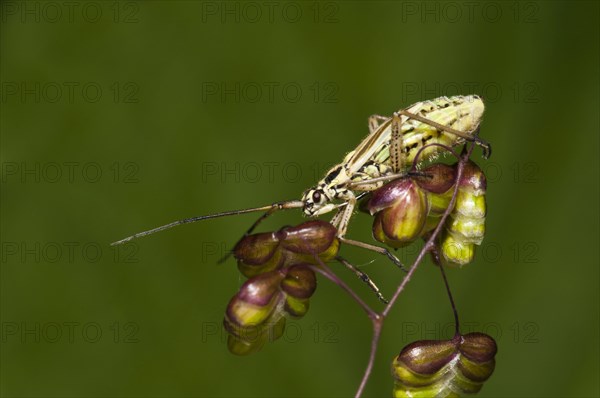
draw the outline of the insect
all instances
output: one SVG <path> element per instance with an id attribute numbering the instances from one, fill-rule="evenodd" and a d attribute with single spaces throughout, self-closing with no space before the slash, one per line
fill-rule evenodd
<path id="1" fill-rule="evenodd" d="M 304 213 L 308 216 L 316 216 L 345 207 L 337 213 L 332 222 L 338 229 L 340 238 L 344 236 L 357 199 L 353 191 L 372 191 L 381 187 L 386 180 L 378 177 L 394 176 L 403 171 L 405 165 L 413 161 L 416 154 L 426 145 L 436 143 L 451 147 L 462 143 L 466 140 L 474 141 L 486 149 L 485 157 L 489 156 L 490 146 L 475 135 L 482 118 L 485 107 L 480 97 L 473 95 L 469 96 L 442 97 L 429 101 L 420 102 L 397 112 L 390 118 L 373 114 L 369 119 L 370 133 L 355 150 L 347 154 L 343 162 L 333 167 L 316 186 L 306 191 L 302 199 Z M 431 159 L 441 151 L 441 146 L 428 146 L 420 155 L 422 159 Z M 341 205 L 333 202 L 337 199 L 342 201 Z"/>
<path id="2" fill-rule="evenodd" d="M 266 211 L 246 232 L 244 236 L 248 235 L 266 218 L 278 210 L 291 209 L 302 209 L 306 216 L 313 218 L 336 210 L 331 222 L 338 231 L 338 238 L 343 242 L 387 255 L 396 265 L 401 266 L 399 260 L 385 248 L 345 238 L 349 222 L 358 200 L 362 195 L 379 188 L 387 181 L 405 175 L 405 166 L 414 160 L 417 153 L 421 152 L 419 159 L 427 160 L 436 157 L 440 150 L 438 146 L 427 144 L 437 143 L 450 147 L 471 141 L 484 148 L 484 157 L 490 157 L 491 146 L 477 135 L 484 111 L 484 101 L 477 95 L 464 96 L 442 97 L 432 100 L 420 102 L 394 113 L 391 117 L 373 115 L 368 119 L 369 135 L 352 151 L 347 154 L 342 162 L 329 170 L 323 179 L 313 187 L 305 191 L 301 200 L 277 202 L 267 206 L 224 212 L 180 220 L 146 231 L 138 233 L 113 243 L 113 245 L 124 243 L 138 237 L 149 235 L 179 225 L 219 217 Z"/>

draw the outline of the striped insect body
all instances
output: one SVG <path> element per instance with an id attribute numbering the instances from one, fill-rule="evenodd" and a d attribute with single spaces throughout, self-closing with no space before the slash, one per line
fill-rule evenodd
<path id="1" fill-rule="evenodd" d="M 489 145 L 477 135 L 485 107 L 482 99 L 476 95 L 463 96 L 443 97 L 432 100 L 419 102 L 405 109 L 401 109 L 389 117 L 374 115 L 369 118 L 369 135 L 352 151 L 345 155 L 343 162 L 330 169 L 322 180 L 313 187 L 305 191 L 301 200 L 282 201 L 265 206 L 219 213 L 179 220 L 157 228 L 132 235 L 113 244 L 122 244 L 135 238 L 155 233 L 178 225 L 225 216 L 237 215 L 261 211 L 265 212 L 246 232 L 242 238 L 249 236 L 261 222 L 276 211 L 291 209 L 302 209 L 304 214 L 309 217 L 315 217 L 332 212 L 336 212 L 330 222 L 333 227 L 340 242 L 353 244 L 385 255 L 401 268 L 401 262 L 385 248 L 356 242 L 345 238 L 349 223 L 358 200 L 367 193 L 378 189 L 391 180 L 407 173 L 407 169 L 418 157 L 419 163 L 435 158 L 443 151 L 443 147 L 449 148 L 470 141 L 485 148 L 485 155 L 489 155 L 491 149 Z M 426 228 L 433 223 L 431 218 L 425 221 Z M 224 261 L 229 255 L 226 255 L 220 262 Z"/>

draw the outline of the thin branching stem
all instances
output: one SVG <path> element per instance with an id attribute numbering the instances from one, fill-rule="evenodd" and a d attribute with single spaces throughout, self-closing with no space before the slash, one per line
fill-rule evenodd
<path id="1" fill-rule="evenodd" d="M 375 317 L 371 317 L 373 325 L 373 335 L 371 343 L 371 349 L 368 362 L 362 379 L 355 395 L 355 398 L 361 398 L 372 371 L 384 320 L 389 314 L 398 298 L 412 277 L 420 263 L 422 262 L 426 254 L 434 248 L 435 242 L 444 226 L 445 222 L 455 205 L 457 198 L 459 184 L 457 183 L 461 180 L 465 164 L 469 159 L 475 145 L 471 144 L 470 146 L 465 146 L 458 162 L 457 170 L 454 189 L 452 197 L 448 206 L 435 229 L 431 234 L 407 273 L 400 284 L 397 288 L 394 294 L 382 312 Z M 457 327 L 458 329 L 458 322 L 457 313 L 455 312 Z"/>
<path id="2" fill-rule="evenodd" d="M 379 317 L 380 316 L 354 292 L 351 288 L 325 265 L 319 257 L 315 257 L 320 266 L 316 266 L 310 265 L 311 269 L 319 273 L 331 281 L 335 284 L 339 286 L 351 296 L 363 309 L 371 319 Z"/>
<path id="3" fill-rule="evenodd" d="M 440 272 L 441 272 L 446 289 L 451 305 L 453 312 L 455 323 L 455 336 L 458 336 L 460 333 L 460 329 L 458 312 L 456 308 L 452 293 L 445 273 L 443 264 L 439 264 Z"/>
<path id="4" fill-rule="evenodd" d="M 377 318 L 372 318 L 373 328 L 373 335 L 371 343 L 369 358 L 365 372 L 358 389 L 354 397 L 361 397 L 362 394 L 365 388 L 372 370 L 375 361 L 375 357 L 381 334 L 383 323 L 384 318 L 381 316 L 377 316 Z"/>

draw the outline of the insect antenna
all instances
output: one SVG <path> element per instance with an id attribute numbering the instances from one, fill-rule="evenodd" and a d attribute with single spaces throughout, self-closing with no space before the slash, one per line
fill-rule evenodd
<path id="1" fill-rule="evenodd" d="M 111 243 L 111 246 L 119 245 L 130 241 L 137 238 L 153 234 L 176 226 L 214 218 L 236 215 L 262 211 L 268 211 L 255 222 L 247 234 L 251 232 L 261 221 L 269 215 L 278 210 L 287 209 L 300 208 L 305 204 L 301 201 L 287 201 L 285 202 L 280 202 L 265 206 L 253 208 L 230 211 L 195 217 L 178 220 L 146 231 L 140 232 L 115 242 Z"/>

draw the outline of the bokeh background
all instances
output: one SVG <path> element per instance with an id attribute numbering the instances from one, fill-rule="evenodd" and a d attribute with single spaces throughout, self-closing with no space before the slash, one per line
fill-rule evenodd
<path id="1" fill-rule="evenodd" d="M 598 251 L 599 5 L 593 1 L 485 2 L 356 1 L 342 2 L 200 2 L 193 1 L 85 2 L 3 1 L 1 11 L 1 243 L 1 395 L 15 397 L 166 396 L 170 397 L 347 396 L 355 392 L 367 361 L 371 325 L 359 308 L 337 287 L 322 279 L 307 317 L 291 323 L 285 337 L 254 356 L 239 358 L 227 352 L 221 322 L 226 304 L 242 282 L 234 262 L 215 264 L 256 217 L 242 216 L 183 226 L 114 250 L 108 242 L 175 219 L 296 198 L 366 135 L 368 114 L 387 114 L 415 102 L 443 95 L 478 93 L 486 98 L 487 108 L 481 134 L 493 144 L 494 154 L 486 162 L 477 149 L 475 159 L 489 176 L 487 236 L 472 265 L 448 273 L 466 332 L 477 330 L 491 334 L 498 341 L 497 369 L 480 396 L 597 396 L 599 367 Z M 423 338 L 450 338 L 453 318 L 438 270 L 428 261 L 420 267 L 386 324 L 367 396 L 391 396 L 390 360 L 406 343 Z M 403 276 L 388 261 L 357 249 L 343 248 L 343 254 L 370 274 L 388 297 Z M 351 226 L 350 237 L 371 241 L 369 217 L 360 213 Z M 331 266 L 373 306 L 379 305 L 368 289 L 338 265 Z M 263 225 L 263 231 L 302 221 L 299 211 L 274 216 Z M 398 255 L 410 262 L 419 247 L 415 244 Z"/>

